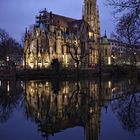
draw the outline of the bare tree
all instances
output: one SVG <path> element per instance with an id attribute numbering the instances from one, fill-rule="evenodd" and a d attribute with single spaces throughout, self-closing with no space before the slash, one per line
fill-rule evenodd
<path id="1" fill-rule="evenodd" d="M 140 1 L 138 0 L 108 0 L 110 6 L 114 7 L 114 15 L 119 15 L 119 17 L 117 21 L 116 32 L 118 35 L 120 40 L 124 42 L 124 43 L 135 44 L 140 41 L 140 10 Z M 120 14 L 121 12 L 121 16 Z"/>
<path id="2" fill-rule="evenodd" d="M 133 15 L 129 14 L 125 14 L 127 15 L 123 15 L 119 20 L 116 27 L 116 32 L 118 36 L 118 39 L 125 43 L 127 43 L 131 45 L 133 44 L 133 45 L 137 44 L 137 43 L 140 39 L 140 24 L 137 19 L 136 21 L 134 17 L 133 19 Z"/>
<path id="3" fill-rule="evenodd" d="M 0 28 L 0 43 L 5 42 L 3 41 L 8 40 L 6 39 L 10 37 L 9 36 L 8 32 L 7 32 L 3 29 Z"/>
<path id="4" fill-rule="evenodd" d="M 6 56 L 6 46 L 8 45 L 6 45 L 9 38 L 9 34 L 3 29 L 0 29 L 0 53 L 1 57 L 4 56 Z"/>
<path id="5" fill-rule="evenodd" d="M 81 42 L 78 42 L 77 40 L 73 43 L 67 43 L 66 46 L 68 47 L 68 51 L 72 58 L 74 60 L 76 64 L 76 68 L 78 69 L 81 62 L 82 65 L 84 58 L 88 56 L 90 52 L 90 50 L 86 50 L 82 51 Z"/>
<path id="6" fill-rule="evenodd" d="M 140 121 L 139 123 L 140 117 L 139 115 L 140 111 L 140 101 L 139 103 L 140 95 L 138 94 L 133 94 L 131 95 L 130 95 L 126 97 L 124 97 L 112 103 L 112 107 L 113 111 L 117 116 L 117 117 L 121 123 L 123 128 L 129 131 L 134 132 L 140 127 Z"/>
<path id="7" fill-rule="evenodd" d="M 120 12 L 118 13 L 122 12 L 126 12 L 131 13 L 129 12 L 135 13 L 136 16 L 139 16 L 140 12 L 140 1 L 138 0 L 108 0 L 108 4 L 113 7 L 114 7 L 115 11 L 113 12 L 117 13 Z"/>
<path id="8" fill-rule="evenodd" d="M 132 60 L 133 63 L 134 61 L 136 65 L 136 60 L 135 45 L 137 45 L 140 41 L 140 1 L 138 0 L 108 0 L 110 7 L 111 5 L 114 9 L 114 16 L 119 15 L 119 18 L 117 18 L 116 33 L 116 35 L 115 36 L 118 41 L 121 42 L 128 44 L 131 48 L 129 52 L 128 52 L 130 57 Z"/>
<path id="9" fill-rule="evenodd" d="M 2 82 L 2 86 L 0 87 L 0 123 L 4 123 L 8 121 L 8 120 L 12 114 L 15 108 L 17 108 L 19 104 L 22 97 L 21 95 L 22 91 L 23 91 L 21 86 L 19 82 L 15 83 L 15 81 L 14 83 L 12 78 L 10 82 L 9 81 L 3 80 L 4 81 L 0 81 Z M 8 85 L 8 82 L 9 82 L 9 89 L 11 90 L 7 91 L 7 86 L 3 86 L 4 85 Z"/>
<path id="10" fill-rule="evenodd" d="M 12 63 L 16 63 L 19 62 L 22 56 L 23 50 L 19 43 L 14 39 L 11 37 L 10 36 L 4 29 L 0 29 L 0 59 L 7 61 L 6 60 L 8 56 L 9 61 L 14 62 Z"/>

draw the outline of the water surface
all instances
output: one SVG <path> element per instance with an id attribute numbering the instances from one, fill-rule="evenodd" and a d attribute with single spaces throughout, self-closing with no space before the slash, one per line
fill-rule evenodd
<path id="1" fill-rule="evenodd" d="M 28 80 L 26 81 L 0 80 L 0 140 L 42 140 L 46 139 L 53 140 L 139 140 L 140 136 L 140 88 L 139 81 L 135 79 L 129 78 L 127 79 L 119 80 L 115 79 L 111 80 L 103 80 L 99 79 L 89 80 L 68 80 L 64 81 L 56 79 L 54 80 Z"/>

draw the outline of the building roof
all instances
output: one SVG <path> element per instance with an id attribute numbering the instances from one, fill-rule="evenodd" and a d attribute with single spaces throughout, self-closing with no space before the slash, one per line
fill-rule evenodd
<path id="1" fill-rule="evenodd" d="M 93 32 L 93 30 L 92 30 L 90 25 L 86 22 L 85 21 L 84 19 L 77 19 L 71 18 L 64 16 L 60 16 L 62 15 L 55 14 L 51 12 L 47 12 L 46 10 L 42 11 L 41 11 L 39 16 L 35 17 L 37 18 L 37 23 L 41 24 L 42 23 L 48 24 L 48 25 L 50 24 L 55 26 L 60 27 L 66 28 L 68 32 L 70 31 L 72 33 L 76 35 L 77 35 L 77 32 L 79 35 L 79 31 L 81 31 L 85 28 L 86 31 Z"/>
<path id="2" fill-rule="evenodd" d="M 42 21 L 46 23 L 49 21 L 50 22 L 52 22 L 50 23 L 56 26 L 66 27 L 67 28 L 68 27 L 70 22 L 78 21 L 76 20 L 78 19 L 71 18 L 64 16 L 52 13 L 53 12 L 48 12 L 45 10 L 43 11 L 41 11 L 39 16 L 35 17 L 39 20 L 36 22 Z"/>
<path id="3" fill-rule="evenodd" d="M 52 24 L 57 26 L 60 25 L 62 27 L 68 27 L 70 22 L 74 22 L 78 20 L 76 19 L 71 19 L 73 18 L 65 17 L 60 15 L 54 14 L 52 14 Z"/>
<path id="4" fill-rule="evenodd" d="M 76 19 L 60 15 L 52 13 L 53 12 L 48 12 L 45 10 L 40 12 L 40 16 L 35 17 L 39 20 L 36 22 L 39 22 L 44 21 L 42 22 L 47 24 L 48 22 L 55 26 L 61 26 L 59 27 L 69 28 L 71 32 L 72 31 L 74 33 L 78 32 L 76 31 L 80 29 L 83 23 L 84 21 L 85 23 L 84 19 Z M 87 26 L 89 31 L 93 32 L 91 28 L 87 22 L 86 24 Z"/>
<path id="5" fill-rule="evenodd" d="M 101 44 L 108 45 L 110 44 L 110 42 L 108 38 L 106 37 L 108 36 L 104 36 L 102 37 L 101 38 Z"/>

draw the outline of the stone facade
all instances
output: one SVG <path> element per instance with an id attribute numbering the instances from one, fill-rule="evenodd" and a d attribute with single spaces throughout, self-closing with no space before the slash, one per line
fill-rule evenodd
<path id="1" fill-rule="evenodd" d="M 24 66 L 27 68 L 46 68 L 50 67 L 54 60 L 57 60 L 61 66 L 62 67 L 79 67 L 86 68 L 98 63 L 98 38 L 100 38 L 99 12 L 98 11 L 96 4 L 96 0 L 84 0 L 84 4 L 83 8 L 82 19 L 79 20 L 55 14 L 51 12 L 49 12 L 45 9 L 42 11 L 40 11 L 39 16 L 36 17 L 36 23 L 27 30 L 26 28 L 26 30 L 24 48 Z"/>

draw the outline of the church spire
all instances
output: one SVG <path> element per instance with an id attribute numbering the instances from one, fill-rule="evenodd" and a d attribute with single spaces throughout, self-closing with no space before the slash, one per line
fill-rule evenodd
<path id="1" fill-rule="evenodd" d="M 92 30 L 94 31 L 94 33 L 100 36 L 100 27 L 99 23 L 100 25 L 99 20 L 99 12 L 96 4 L 97 2 L 97 0 L 84 0 L 84 5 L 83 16 L 85 21 L 90 25 Z"/>

